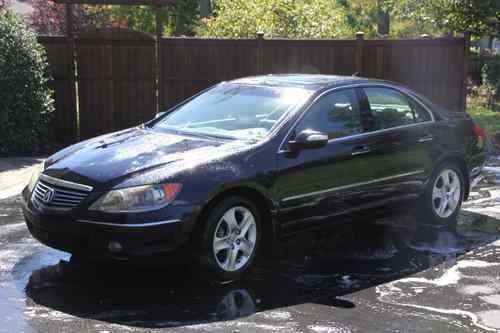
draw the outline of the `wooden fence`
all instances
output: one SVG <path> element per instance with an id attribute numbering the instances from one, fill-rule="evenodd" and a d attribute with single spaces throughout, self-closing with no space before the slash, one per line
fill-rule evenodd
<path id="1" fill-rule="evenodd" d="M 386 79 L 405 84 L 437 103 L 455 111 L 463 111 L 465 104 L 465 82 L 467 77 L 469 37 L 401 40 L 365 40 L 361 33 L 351 40 L 310 40 L 264 39 L 261 34 L 254 39 L 205 39 L 171 38 L 161 39 L 158 44 L 152 36 L 137 32 L 95 31 L 80 35 L 75 39 L 76 83 L 78 108 L 70 106 L 72 84 L 70 78 L 72 70 L 67 63 L 71 55 L 63 49 L 68 49 L 65 38 L 40 38 L 41 43 L 46 46 L 55 81 L 56 107 L 56 118 L 54 126 L 57 138 L 68 143 L 80 138 L 85 138 L 135 125 L 153 117 L 157 110 L 164 110 L 195 93 L 220 81 L 258 74 L 285 73 L 313 73 L 351 75 L 356 73 L 360 76 Z"/>

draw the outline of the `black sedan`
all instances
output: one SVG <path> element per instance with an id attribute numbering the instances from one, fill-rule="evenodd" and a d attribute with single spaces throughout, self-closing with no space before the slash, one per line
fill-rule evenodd
<path id="1" fill-rule="evenodd" d="M 418 211 L 428 223 L 444 224 L 453 222 L 474 181 L 479 177 L 485 157 L 483 131 L 464 113 L 444 110 L 409 89 L 390 82 L 353 77 L 314 75 L 268 75 L 223 82 L 188 99 L 151 121 L 140 126 L 81 142 L 56 153 L 45 161 L 23 192 L 23 209 L 28 228 L 35 238 L 50 246 L 76 255 L 128 259 L 185 248 L 196 258 L 202 268 L 221 278 L 235 278 L 250 266 L 259 251 L 288 234 L 337 221 L 341 215 L 396 204 L 404 205 L 410 199 L 418 199 Z"/>

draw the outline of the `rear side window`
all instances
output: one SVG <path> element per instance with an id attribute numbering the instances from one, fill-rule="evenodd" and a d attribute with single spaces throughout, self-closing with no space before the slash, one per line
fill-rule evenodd
<path id="1" fill-rule="evenodd" d="M 352 89 L 337 91 L 324 96 L 312 105 L 305 116 L 302 118 L 295 131 L 296 134 L 308 129 L 320 131 L 328 135 L 330 139 L 344 137 L 362 132 L 359 104 L 356 92 Z"/>
<path id="2" fill-rule="evenodd" d="M 372 88 L 363 88 L 367 97 L 373 119 L 372 124 L 372 130 L 377 130 L 386 129 L 399 126 L 408 125 L 431 120 L 429 113 L 416 103 L 394 89 L 374 87 Z"/>

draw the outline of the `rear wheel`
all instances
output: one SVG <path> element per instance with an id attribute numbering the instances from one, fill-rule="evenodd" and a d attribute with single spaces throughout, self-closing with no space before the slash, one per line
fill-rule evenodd
<path id="1" fill-rule="evenodd" d="M 260 215 L 258 210 L 252 202 L 243 197 L 234 196 L 226 198 L 216 205 L 210 213 L 204 227 L 200 260 L 204 268 L 214 274 L 217 278 L 224 279 L 237 279 L 243 272 L 249 268 L 254 260 L 261 238 Z"/>
<path id="2" fill-rule="evenodd" d="M 456 222 L 456 217 L 461 207 L 464 196 L 464 177 L 462 171 L 455 163 L 450 162 L 446 162 L 437 167 L 433 173 L 426 189 L 421 199 L 421 208 L 420 215 L 425 219 L 421 222 L 442 225 Z"/>

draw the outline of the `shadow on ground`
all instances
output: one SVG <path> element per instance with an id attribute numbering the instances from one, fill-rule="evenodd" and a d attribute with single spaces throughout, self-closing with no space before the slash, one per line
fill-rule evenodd
<path id="1" fill-rule="evenodd" d="M 306 303 L 320 304 L 335 308 L 354 309 L 359 305 L 344 296 L 438 266 L 447 261 L 456 261 L 457 257 L 500 238 L 498 220 L 480 214 L 461 212 L 457 225 L 437 228 L 423 225 L 410 216 L 400 215 L 368 220 L 360 218 L 354 224 L 336 226 L 326 231 L 309 233 L 288 239 L 280 247 L 280 254 L 270 260 L 262 260 L 243 280 L 227 284 L 211 283 L 204 277 L 192 273 L 181 262 L 164 269 L 151 269 L 113 265 L 80 265 L 65 261 L 33 271 L 26 286 L 27 302 L 34 302 L 62 312 L 80 317 L 143 328 L 172 327 L 228 321 L 261 312 Z"/>

